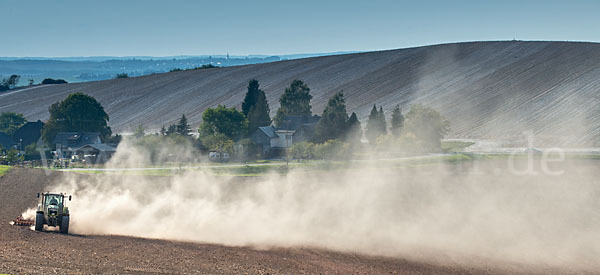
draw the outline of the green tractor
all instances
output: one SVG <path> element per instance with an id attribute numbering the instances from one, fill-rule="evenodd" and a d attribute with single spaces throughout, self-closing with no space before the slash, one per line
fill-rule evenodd
<path id="1" fill-rule="evenodd" d="M 56 194 L 47 192 L 41 194 L 41 202 L 38 206 L 36 214 L 35 225 L 35 231 L 43 231 L 44 223 L 48 226 L 59 227 L 61 233 L 68 234 L 69 222 L 69 212 L 68 208 L 65 204 L 65 199 L 71 200 L 71 196 L 62 193 Z M 38 193 L 36 197 L 40 198 L 40 193 Z"/>

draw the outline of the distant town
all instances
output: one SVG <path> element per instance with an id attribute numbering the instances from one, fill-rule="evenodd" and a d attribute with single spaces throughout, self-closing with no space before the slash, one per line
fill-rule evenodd
<path id="1" fill-rule="evenodd" d="M 334 53 L 319 53 L 280 55 L 248 55 L 244 56 L 224 54 L 220 55 L 178 56 L 163 57 L 141 56 L 133 56 L 117 57 L 113 56 L 48 58 L 49 57 L 0 57 L 0 79 L 9 77 L 14 74 L 21 76 L 22 83 L 29 82 L 33 84 L 41 83 L 45 78 L 62 79 L 70 83 L 103 80 L 115 78 L 117 74 L 126 74 L 131 77 L 168 72 L 174 70 L 184 70 L 197 68 L 208 65 L 219 67 L 223 67 L 264 63 L 310 57 L 349 53 L 351 52 L 336 52 Z"/>

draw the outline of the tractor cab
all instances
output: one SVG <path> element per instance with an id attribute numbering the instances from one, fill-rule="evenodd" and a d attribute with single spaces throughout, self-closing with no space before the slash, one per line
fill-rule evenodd
<path id="1" fill-rule="evenodd" d="M 71 196 L 61 193 L 46 193 L 38 194 L 38 198 L 41 198 L 41 202 L 38 206 L 38 209 L 36 213 L 36 224 L 35 228 L 38 232 L 42 230 L 44 224 L 49 226 L 60 227 L 60 231 L 63 233 L 68 233 L 69 216 L 69 211 L 65 204 L 65 199 L 71 200 Z"/>
<path id="2" fill-rule="evenodd" d="M 42 204 L 44 209 L 47 214 L 47 216 L 52 216 L 56 217 L 57 216 L 63 212 L 63 207 L 64 195 L 62 194 L 51 194 L 47 193 L 43 195 L 42 200 Z"/>

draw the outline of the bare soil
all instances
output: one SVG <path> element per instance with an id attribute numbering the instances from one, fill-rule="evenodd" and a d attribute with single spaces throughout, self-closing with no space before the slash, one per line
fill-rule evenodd
<path id="1" fill-rule="evenodd" d="M 15 168 L 0 178 L 0 273 L 18 274 L 83 273 L 87 274 L 92 273 L 127 274 L 134 273 L 166 273 L 183 274 L 194 273 L 227 274 L 326 274 L 334 273 L 351 274 L 384 274 L 388 273 L 417 274 L 464 274 L 539 273 L 552 272 L 552 270 L 539 270 L 521 266 L 506 266 L 498 267 L 485 262 L 474 261 L 473 265 L 460 264 L 449 260 L 433 259 L 428 262 L 418 262 L 405 259 L 367 256 L 351 253 L 344 253 L 311 248 L 283 248 L 259 249 L 248 247 L 231 247 L 202 243 L 191 243 L 121 236 L 78 235 L 74 234 L 65 235 L 54 232 L 36 232 L 27 227 L 9 225 L 10 221 L 21 214 L 24 210 L 37 204 L 36 193 L 44 190 L 50 184 L 61 179 L 61 173 L 53 173 L 49 175 L 38 169 Z M 98 221 L 98 226 L 102 226 L 102 221 Z"/>
<path id="2" fill-rule="evenodd" d="M 53 232 L 35 232 L 26 227 L 8 225 L 9 221 L 20 215 L 25 209 L 37 205 L 36 193 L 43 191 L 45 186 L 60 178 L 60 173 L 53 173 L 48 176 L 41 170 L 15 168 L 0 178 L 0 200 L 1 204 L 0 221 L 0 273 L 121 273 L 208 273 L 239 274 L 243 273 L 258 274 L 337 273 L 359 273 L 363 274 L 402 273 L 425 274 L 440 273 L 478 273 L 483 270 L 454 267 L 446 267 L 389 258 L 372 257 L 306 248 L 261 250 L 245 247 L 231 247 L 209 244 L 189 243 L 119 236 L 99 236 L 65 235 Z M 102 226 L 100 220 L 98 226 Z"/>

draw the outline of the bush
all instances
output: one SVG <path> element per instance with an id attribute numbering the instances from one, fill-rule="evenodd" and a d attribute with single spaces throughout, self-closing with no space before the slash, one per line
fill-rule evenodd
<path id="1" fill-rule="evenodd" d="M 28 155 L 33 155 L 37 153 L 37 148 L 36 143 L 32 143 L 32 144 L 26 146 L 25 149 L 25 154 Z"/>
<path id="2" fill-rule="evenodd" d="M 124 78 L 128 78 L 129 77 L 127 73 L 121 73 L 117 74 L 115 78 L 118 79 Z"/>
<path id="3" fill-rule="evenodd" d="M 244 138 L 246 139 L 242 139 L 235 144 L 235 148 L 234 149 L 235 153 L 235 157 L 240 160 L 253 160 L 259 157 L 261 152 L 260 148 L 249 138 Z"/>
<path id="4" fill-rule="evenodd" d="M 297 159 L 298 161 L 303 160 L 301 159 L 308 160 L 314 158 L 315 154 L 315 144 L 307 142 L 302 142 L 294 144 L 293 144 L 289 150 L 289 154 L 293 159 Z"/>
<path id="5" fill-rule="evenodd" d="M 208 69 L 214 68 L 218 68 L 219 67 L 211 64 L 205 64 L 203 65 L 202 66 L 193 68 L 192 70 Z"/>
<path id="6" fill-rule="evenodd" d="M 450 130 L 450 123 L 435 110 L 429 107 L 418 104 L 412 105 L 410 110 L 405 117 L 406 120 L 405 125 L 405 131 L 413 134 L 420 141 L 423 148 L 424 149 L 430 152 L 437 152 L 441 151 L 441 140 Z"/>
<path id="7" fill-rule="evenodd" d="M 350 144 L 342 142 L 338 140 L 329 140 L 323 143 L 315 145 L 315 157 L 320 159 L 329 160 L 338 159 L 342 159 L 346 158 L 350 156 Z"/>
<path id="8" fill-rule="evenodd" d="M 58 79 L 46 78 L 40 83 L 44 85 L 49 84 L 64 84 L 68 83 L 68 82 L 62 79 Z"/>
<path id="9" fill-rule="evenodd" d="M 10 166 L 11 165 L 24 161 L 24 156 L 19 154 L 19 153 L 16 149 L 12 149 L 8 151 L 6 156 L 6 160 Z"/>
<path id="10" fill-rule="evenodd" d="M 234 148 L 234 141 L 228 137 L 220 133 L 216 133 L 218 134 L 202 136 L 201 139 L 201 143 L 207 148 L 211 151 L 222 152 L 232 153 Z"/>

